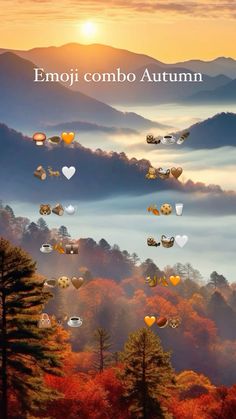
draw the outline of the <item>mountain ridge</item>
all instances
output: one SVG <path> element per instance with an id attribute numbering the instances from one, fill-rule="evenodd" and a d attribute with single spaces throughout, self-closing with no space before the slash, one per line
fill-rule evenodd
<path id="1" fill-rule="evenodd" d="M 88 122 L 100 125 L 136 129 L 147 129 L 153 126 L 161 126 L 161 124 L 146 119 L 134 113 L 122 112 L 102 102 L 92 98 L 80 92 L 75 92 L 59 84 L 49 83 L 33 83 L 34 64 L 29 61 L 9 52 L 0 55 L 0 85 L 1 89 L 0 102 L 0 119 L 9 125 L 19 129 L 34 127 L 34 131 L 40 130 L 42 125 L 53 123 L 56 124 L 62 121 L 68 122 L 77 120 L 78 121 Z"/>
<path id="2" fill-rule="evenodd" d="M 13 50 L 17 55 L 26 58 L 45 71 L 62 73 L 77 68 L 82 75 L 88 72 L 112 72 L 119 68 L 125 73 L 134 72 L 139 72 L 140 69 L 154 65 L 156 66 L 156 71 L 176 71 L 186 72 L 193 71 L 177 64 L 167 64 L 149 56 L 101 44 L 96 44 L 86 45 L 74 43 L 70 43 L 62 46 L 54 47 L 40 47 L 25 51 Z M 120 104 L 136 104 L 137 102 L 145 104 L 174 102 L 198 92 L 202 90 L 211 90 L 229 82 L 230 78 L 228 77 L 224 80 L 217 75 L 211 76 L 203 73 L 204 83 L 185 83 L 183 90 L 183 85 L 178 83 L 165 83 L 163 87 L 160 83 L 141 83 L 137 81 L 133 83 L 102 83 L 86 83 L 82 80 L 69 89 L 81 92 L 100 101 L 113 105 Z"/>
<path id="3" fill-rule="evenodd" d="M 230 82 L 211 91 L 208 90 L 199 92 L 194 94 L 190 96 L 186 99 L 182 101 L 184 102 L 189 103 L 219 103 L 217 102 L 226 103 L 236 103 L 236 79 L 235 79 L 230 81 Z"/>
<path id="4" fill-rule="evenodd" d="M 1 192 L 1 198 L 7 200 L 14 195 L 14 200 L 37 202 L 42 190 L 45 201 L 51 200 L 54 195 L 63 197 L 70 200 L 79 194 L 81 200 L 94 200 L 103 199 L 110 196 L 122 196 L 126 195 L 133 196 L 147 195 L 157 191 L 172 190 L 190 193 L 197 192 L 222 195 L 231 197 L 236 195 L 224 191 L 217 185 L 206 185 L 202 183 L 195 183 L 190 180 L 184 184 L 172 178 L 165 181 L 158 180 L 154 182 L 147 181 L 145 176 L 151 164 L 147 159 L 138 160 L 134 158 L 129 159 L 124 153 L 106 152 L 99 150 L 93 151 L 76 142 L 69 146 L 61 145 L 55 146 L 51 145 L 42 147 L 35 146 L 33 140 L 12 129 L 8 128 L 5 124 L 0 124 L 1 157 L 0 178 L 2 183 Z M 55 179 L 49 179 L 45 182 L 39 181 L 33 176 L 34 172 L 39 165 L 43 165 L 46 169 L 50 166 L 57 170 L 68 164 L 79 169 L 79 174 L 75 174 L 73 182 L 69 182 L 63 176 L 58 180 L 55 188 Z"/>

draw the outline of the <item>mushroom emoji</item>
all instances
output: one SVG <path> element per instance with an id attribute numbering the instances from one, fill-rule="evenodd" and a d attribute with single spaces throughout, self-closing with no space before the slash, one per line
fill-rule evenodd
<path id="1" fill-rule="evenodd" d="M 37 146 L 41 146 L 45 144 L 44 143 L 46 140 L 46 136 L 45 134 L 41 132 L 38 132 L 33 135 L 33 139 L 35 142 Z"/>

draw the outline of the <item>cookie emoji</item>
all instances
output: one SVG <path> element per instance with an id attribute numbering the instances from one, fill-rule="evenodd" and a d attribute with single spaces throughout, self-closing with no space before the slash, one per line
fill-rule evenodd
<path id="1" fill-rule="evenodd" d="M 70 284 L 70 279 L 68 277 L 64 276 L 63 276 L 59 278 L 58 279 L 58 286 L 63 289 L 68 288 Z"/>
<path id="2" fill-rule="evenodd" d="M 165 203 L 161 206 L 160 211 L 162 215 L 170 215 L 172 212 L 172 206 L 170 204 L 166 203 Z"/>

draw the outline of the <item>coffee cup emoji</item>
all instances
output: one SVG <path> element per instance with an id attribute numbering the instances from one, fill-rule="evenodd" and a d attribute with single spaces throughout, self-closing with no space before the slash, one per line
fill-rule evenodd
<path id="1" fill-rule="evenodd" d="M 68 324 L 68 326 L 72 327 L 76 328 L 74 327 L 78 327 L 82 326 L 83 321 L 82 320 L 80 317 L 76 316 L 74 316 L 70 317 L 70 318 L 67 324 Z"/>

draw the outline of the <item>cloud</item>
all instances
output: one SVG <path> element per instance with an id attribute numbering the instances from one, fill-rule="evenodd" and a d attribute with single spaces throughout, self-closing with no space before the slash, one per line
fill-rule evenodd
<path id="1" fill-rule="evenodd" d="M 70 0 L 58 3 L 53 0 L 18 0 L 7 2 L 0 0 L 0 5 L 3 10 L 7 20 L 12 20 L 13 13 L 17 13 L 17 18 L 23 21 L 31 15 L 35 15 L 40 19 L 49 19 L 53 16 L 54 20 L 75 21 L 79 21 L 90 15 L 103 20 L 108 18 L 119 20 L 122 16 L 127 15 L 138 18 L 143 15 L 152 17 L 168 15 L 168 17 L 188 17 L 219 18 L 236 18 L 235 1 L 229 1 L 220 2 L 201 0 L 197 2 L 188 0 L 184 2 L 179 0 L 173 1 L 163 0 L 157 1 L 149 0 L 147 1 L 133 0 L 128 1 L 124 0 Z"/>
<path id="2" fill-rule="evenodd" d="M 103 200 L 89 202 L 75 201 L 71 203 L 78 206 L 78 215 L 73 217 L 69 216 L 63 217 L 64 223 L 74 238 L 81 237 L 92 237 L 97 241 L 104 237 L 111 244 L 117 243 L 122 249 L 126 249 L 131 253 L 136 252 L 140 257 L 142 261 L 151 257 L 161 269 L 166 265 L 172 265 L 178 262 L 185 263 L 189 261 L 200 270 L 206 279 L 214 269 L 223 274 L 231 281 L 235 280 L 235 269 L 232 263 L 235 253 L 235 241 L 236 227 L 234 211 L 235 205 L 235 198 L 231 205 L 231 209 L 227 214 L 225 202 L 219 198 L 212 199 L 210 195 L 204 197 L 197 194 L 191 196 L 183 193 L 169 192 L 158 192 L 154 194 L 136 197 L 126 196 L 114 197 Z M 182 249 L 175 246 L 171 249 L 157 248 L 149 248 L 146 244 L 147 237 L 152 236 L 159 238 L 162 234 L 169 235 L 186 234 L 189 238 L 187 245 Z M 164 202 L 174 203 L 179 201 L 184 203 L 184 212 L 182 218 L 174 215 L 155 217 L 147 212 L 146 208 L 151 203 L 155 203 L 159 206 Z M 36 222 L 39 216 L 35 210 L 35 206 L 30 203 L 14 202 L 8 202 L 13 208 L 17 215 L 23 215 Z M 58 220 L 50 216 L 47 221 L 50 228 L 58 228 Z"/>

